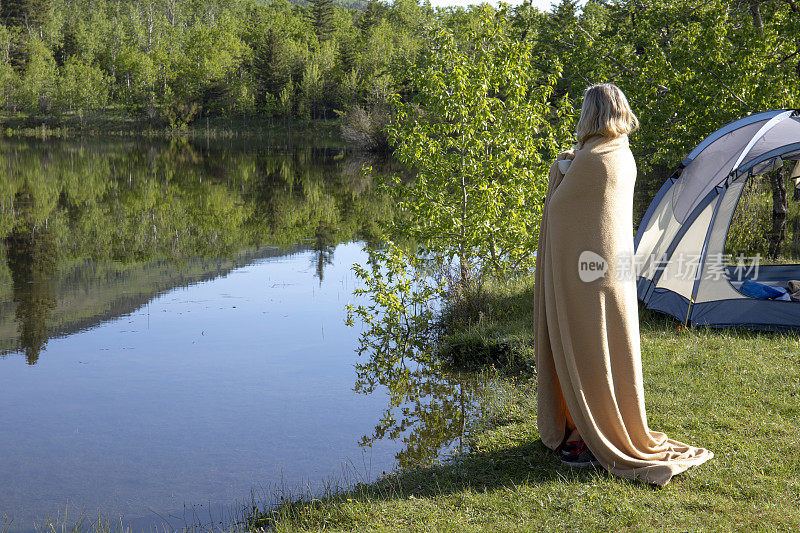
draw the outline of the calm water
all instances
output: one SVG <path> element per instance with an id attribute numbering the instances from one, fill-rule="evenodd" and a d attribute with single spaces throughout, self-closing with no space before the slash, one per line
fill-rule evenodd
<path id="1" fill-rule="evenodd" d="M 363 242 L 373 239 L 377 223 L 390 209 L 358 171 L 362 162 L 331 144 L 285 139 L 240 146 L 230 142 L 4 142 L 0 186 L 0 453 L 0 528 L 28 529 L 68 507 L 70 520 L 103 516 L 130 521 L 140 530 L 166 521 L 175 526 L 195 522 L 211 506 L 228 506 L 282 487 L 318 486 L 326 478 L 372 479 L 385 470 L 429 462 L 458 443 L 472 394 L 469 384 L 441 378 L 418 399 L 392 398 L 386 376 L 370 375 L 370 366 L 355 367 L 358 330 L 344 326 L 344 309 L 356 282 L 349 267 L 364 260 Z M 353 390 L 365 375 L 380 384 L 369 394 Z M 403 419 L 402 407 L 409 406 L 414 418 Z"/>

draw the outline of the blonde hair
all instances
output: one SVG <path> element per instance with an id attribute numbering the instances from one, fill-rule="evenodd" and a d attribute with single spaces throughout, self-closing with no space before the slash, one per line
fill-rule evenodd
<path id="1" fill-rule="evenodd" d="M 609 138 L 637 131 L 640 122 L 632 111 L 624 94 L 617 86 L 611 83 L 604 83 L 590 86 L 584 92 L 584 99 L 582 105 L 580 117 L 576 129 L 576 136 L 579 145 L 583 145 L 584 141 L 593 135 L 601 135 Z"/>

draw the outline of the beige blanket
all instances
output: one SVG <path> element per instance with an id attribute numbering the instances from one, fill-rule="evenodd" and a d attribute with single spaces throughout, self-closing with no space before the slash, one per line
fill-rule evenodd
<path id="1" fill-rule="evenodd" d="M 535 274 L 535 355 L 538 380 L 538 426 L 543 443 L 555 450 L 565 438 L 567 420 L 570 416 L 586 444 L 603 466 L 616 475 L 666 486 L 672 476 L 713 457 L 713 452 L 676 441 L 648 428 L 643 391 L 636 287 L 632 270 L 633 234 L 632 206 L 636 167 L 626 134 L 612 139 L 597 136 L 587 139 L 583 147 L 574 152 L 574 159 L 565 175 L 553 163 L 541 223 Z"/>

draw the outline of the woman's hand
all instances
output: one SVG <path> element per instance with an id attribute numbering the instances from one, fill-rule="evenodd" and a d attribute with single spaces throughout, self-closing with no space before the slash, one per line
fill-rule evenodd
<path id="1" fill-rule="evenodd" d="M 570 150 L 558 153 L 557 156 L 557 161 L 567 159 L 571 160 L 575 158 L 575 153 L 574 149 L 570 149 Z"/>
<path id="2" fill-rule="evenodd" d="M 557 165 L 562 175 L 566 173 L 571 163 L 575 156 L 574 149 L 572 150 L 564 151 L 557 154 L 557 158 L 554 164 Z"/>

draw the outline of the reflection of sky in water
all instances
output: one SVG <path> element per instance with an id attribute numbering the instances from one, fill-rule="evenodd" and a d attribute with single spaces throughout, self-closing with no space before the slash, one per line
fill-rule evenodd
<path id="1" fill-rule="evenodd" d="M 339 245 L 320 285 L 310 252 L 257 261 L 222 278 L 166 292 L 135 312 L 73 335 L 49 340 L 36 365 L 28 366 L 22 353 L 0 360 L 0 481 L 0 510 L 24 528 L 68 503 L 74 518 L 82 506 L 89 518 L 102 514 L 132 518 L 183 508 L 184 504 L 226 503 L 248 500 L 251 490 L 283 484 L 290 488 L 339 476 L 346 461 L 367 478 L 391 469 L 402 443 L 381 440 L 363 451 L 357 444 L 363 435 L 371 432 L 387 404 L 385 394 L 353 395 L 355 348 L 358 330 L 344 325 L 345 307 L 356 281 L 349 266 L 365 261 L 359 244 Z"/>

